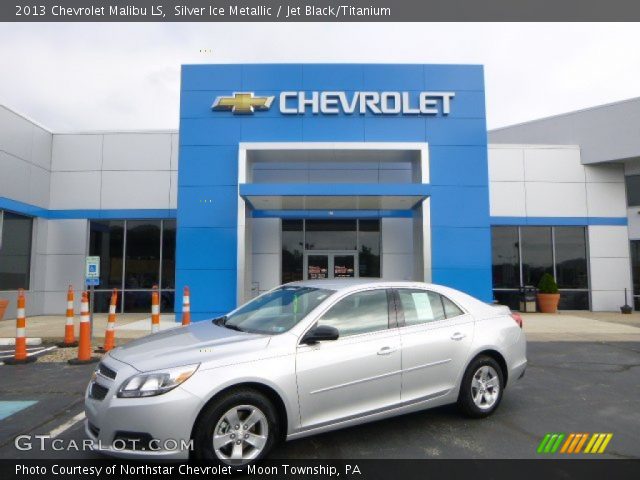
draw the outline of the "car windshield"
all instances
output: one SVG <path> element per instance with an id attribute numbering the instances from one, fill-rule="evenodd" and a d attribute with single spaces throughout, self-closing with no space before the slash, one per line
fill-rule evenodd
<path id="1" fill-rule="evenodd" d="M 283 286 L 249 302 L 225 318 L 221 324 L 228 328 L 252 333 L 275 334 L 287 331 L 293 327 L 317 306 L 335 291 L 309 287 Z"/>

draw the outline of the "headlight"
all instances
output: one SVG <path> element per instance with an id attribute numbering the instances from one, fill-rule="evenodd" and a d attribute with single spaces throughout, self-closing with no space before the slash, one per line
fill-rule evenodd
<path id="1" fill-rule="evenodd" d="M 121 398 L 144 397 L 160 395 L 166 393 L 184 382 L 194 374 L 200 364 L 194 364 L 185 366 L 166 369 L 134 375 L 125 381 L 118 391 L 117 396 Z"/>

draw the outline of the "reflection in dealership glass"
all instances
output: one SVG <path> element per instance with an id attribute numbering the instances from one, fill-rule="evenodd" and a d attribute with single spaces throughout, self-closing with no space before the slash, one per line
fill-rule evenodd
<path id="1" fill-rule="evenodd" d="M 127 458 L 149 457 L 148 444 L 165 445 L 169 439 L 183 439 L 194 448 L 153 450 L 153 458 L 184 460 L 190 458 L 244 466 L 265 457 L 280 438 L 288 440 L 455 402 L 465 415 L 476 418 L 489 416 L 499 405 L 505 388 L 523 376 L 526 366 L 526 342 L 520 317 L 503 306 L 489 305 L 451 288 L 415 282 L 392 282 L 358 279 L 328 279 L 293 282 L 265 293 L 226 315 L 149 335 L 112 350 L 101 361 L 87 389 L 85 399 L 86 433 L 100 452 Z"/>

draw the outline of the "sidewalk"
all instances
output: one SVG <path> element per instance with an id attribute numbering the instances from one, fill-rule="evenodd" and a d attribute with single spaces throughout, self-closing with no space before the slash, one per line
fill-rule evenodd
<path id="1" fill-rule="evenodd" d="M 66 319 L 64 315 L 57 316 L 37 316 L 27 318 L 27 325 L 26 330 L 28 338 L 41 338 L 45 341 L 51 341 L 55 342 L 63 340 Z M 141 337 L 151 332 L 151 320 L 149 314 L 145 313 L 132 314 L 119 314 L 116 319 L 116 338 L 124 338 L 129 339 Z M 94 340 L 104 339 L 108 314 L 94 314 Z M 15 334 L 15 320 L 1 320 L 0 325 L 0 338 L 13 338 Z M 171 328 L 180 325 L 175 320 L 175 314 L 162 314 L 160 321 L 160 330 Z M 80 316 L 76 316 L 75 323 L 76 336 L 79 335 Z"/>
<path id="2" fill-rule="evenodd" d="M 640 313 L 634 313 L 630 315 L 623 315 L 619 313 L 611 312 L 564 311 L 556 314 L 544 314 L 538 313 L 522 314 L 527 339 L 531 341 L 640 341 Z"/>

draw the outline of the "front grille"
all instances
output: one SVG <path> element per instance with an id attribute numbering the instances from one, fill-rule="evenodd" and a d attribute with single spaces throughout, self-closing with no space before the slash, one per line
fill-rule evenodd
<path id="1" fill-rule="evenodd" d="M 108 388 L 105 387 L 95 382 L 91 384 L 89 396 L 94 399 L 99 400 L 103 400 L 106 396 L 108 392 Z"/>
<path id="2" fill-rule="evenodd" d="M 92 435 L 93 435 L 98 438 L 100 431 L 101 430 L 90 422 L 88 424 L 88 428 Z"/>
<path id="3" fill-rule="evenodd" d="M 115 379 L 116 377 L 116 372 L 103 364 L 103 363 L 98 364 L 98 369 L 99 373 L 106 377 L 111 379 Z"/>

